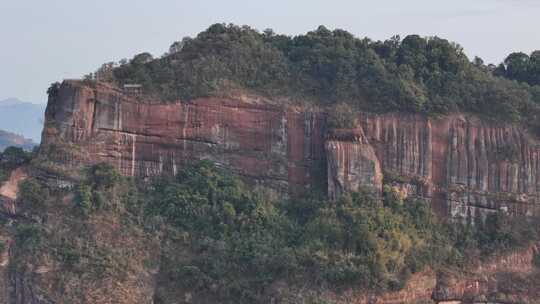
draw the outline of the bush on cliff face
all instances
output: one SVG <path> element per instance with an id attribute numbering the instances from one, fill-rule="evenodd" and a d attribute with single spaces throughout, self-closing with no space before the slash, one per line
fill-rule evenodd
<path id="1" fill-rule="evenodd" d="M 470 62 L 459 45 L 437 37 L 424 38 L 417 35 L 410 35 L 402 39 L 397 36 L 385 41 L 373 41 L 367 38 L 360 39 L 345 31 L 337 29 L 332 31 L 322 26 L 303 35 L 293 36 L 278 35 L 270 30 L 261 33 L 246 26 L 215 24 L 193 38 L 186 39 L 175 44 L 171 53 L 155 60 L 139 60 L 140 55 L 114 69 L 112 82 L 120 83 L 141 83 L 147 93 L 160 96 L 167 101 L 180 99 L 187 100 L 198 97 L 218 94 L 237 89 L 243 89 L 274 97 L 286 96 L 293 99 L 310 100 L 322 105 L 334 105 L 339 102 L 346 102 L 354 108 L 366 111 L 405 111 L 432 114 L 442 114 L 457 110 L 482 114 L 502 120 L 534 122 L 539 118 L 540 89 L 535 81 L 537 67 L 536 52 L 529 57 L 526 70 L 515 68 L 517 60 L 507 60 L 504 70 L 494 74 L 527 82 L 531 85 L 507 80 L 493 75 L 493 68 L 484 65 L 480 59 Z"/>
<path id="2" fill-rule="evenodd" d="M 75 188 L 75 202 L 79 212 L 83 215 L 87 216 L 94 211 L 113 207 L 112 201 L 113 191 L 116 185 L 120 183 L 122 179 L 119 173 L 110 164 L 104 163 L 100 163 L 85 170 L 84 174 L 86 178 Z"/>
<path id="3" fill-rule="evenodd" d="M 40 182 L 32 178 L 23 181 L 19 184 L 19 188 L 18 201 L 23 204 L 27 207 L 36 210 L 40 210 L 44 208 L 45 202 L 49 199 L 50 195 L 49 191 L 46 186 L 43 186 Z"/>

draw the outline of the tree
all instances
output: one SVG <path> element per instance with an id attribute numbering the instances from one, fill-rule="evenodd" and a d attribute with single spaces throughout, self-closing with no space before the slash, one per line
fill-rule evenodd
<path id="1" fill-rule="evenodd" d="M 46 92 L 49 97 L 56 97 L 58 93 L 60 87 L 60 83 L 58 82 L 53 82 L 49 87 Z"/>
<path id="2" fill-rule="evenodd" d="M 480 68 L 484 66 L 484 62 L 480 57 L 476 56 L 475 56 L 473 60 L 473 64 L 477 67 Z"/>
<path id="3" fill-rule="evenodd" d="M 112 82 L 114 81 L 114 77 L 113 72 L 116 66 L 116 62 L 107 62 L 109 63 L 104 63 L 94 74 L 96 80 L 104 82 Z"/>
<path id="4" fill-rule="evenodd" d="M 184 37 L 181 41 L 177 41 L 173 42 L 169 48 L 169 54 L 175 54 L 181 52 L 184 46 L 192 41 L 192 38 L 188 37 Z"/>
<path id="5" fill-rule="evenodd" d="M 529 75 L 528 80 L 529 84 L 533 85 L 537 85 L 540 86 L 540 50 L 539 50 L 532 52 L 529 58 Z"/>
<path id="6" fill-rule="evenodd" d="M 28 179 L 20 183 L 19 188 L 19 193 L 18 200 L 31 208 L 35 209 L 42 208 L 44 204 L 49 198 L 49 190 L 43 185 L 35 179 Z"/>
<path id="7" fill-rule="evenodd" d="M 529 64 L 529 57 L 527 54 L 520 52 L 510 54 L 505 60 L 504 63 L 506 66 L 506 77 L 516 80 L 521 81 L 527 81 L 528 68 Z"/>
<path id="8" fill-rule="evenodd" d="M 116 169 L 111 165 L 107 163 L 100 163 L 93 166 L 88 169 L 88 178 L 96 188 L 101 189 L 109 189 L 115 186 L 120 179 L 120 175 Z"/>
<path id="9" fill-rule="evenodd" d="M 7 167 L 14 168 L 22 165 L 26 163 L 31 159 L 31 155 L 23 149 L 19 147 L 14 147 L 12 146 L 5 149 L 3 153 L 0 153 L 0 164 Z"/>
<path id="10" fill-rule="evenodd" d="M 153 60 L 153 56 L 149 53 L 148 52 L 144 52 L 134 56 L 131 60 L 130 63 L 136 65 L 142 65 L 150 62 Z"/>

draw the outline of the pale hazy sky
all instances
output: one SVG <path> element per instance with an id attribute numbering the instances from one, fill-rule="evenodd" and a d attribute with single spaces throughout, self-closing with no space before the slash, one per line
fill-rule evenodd
<path id="1" fill-rule="evenodd" d="M 246 24 L 258 29 L 272 28 L 276 32 L 294 35 L 314 29 L 321 23 L 331 29 L 340 28 L 347 30 L 360 37 L 369 37 L 376 40 L 382 40 L 397 34 L 403 36 L 414 33 L 424 36 L 436 35 L 460 43 L 470 58 L 477 55 L 489 63 L 499 63 L 509 52 L 522 51 L 527 53 L 540 48 L 540 0 L 458 0 L 448 1 L 426 0 L 379 0 L 375 1 L 349 0 L 320 1 L 316 0 L 295 0 L 249 1 L 231 0 L 199 1 L 147 0 L 0 0 L 0 100 L 12 96 L 35 102 L 46 102 L 45 91 L 50 83 L 67 78 L 77 78 L 94 70 L 104 62 L 130 58 L 137 53 L 148 51 L 157 56 L 164 53 L 172 41 L 196 34 L 216 22 Z"/>

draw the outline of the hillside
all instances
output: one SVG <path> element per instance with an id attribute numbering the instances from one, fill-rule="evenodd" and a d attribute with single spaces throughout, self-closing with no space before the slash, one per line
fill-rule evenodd
<path id="1" fill-rule="evenodd" d="M 68 80 L 50 85 L 41 146 L 31 154 L 13 147 L 0 154 L 0 302 L 9 304 L 112 303 L 184 304 L 247 303 L 320 304 L 474 303 L 535 304 L 540 296 L 540 148 L 538 133 L 539 87 L 534 85 L 534 65 L 516 82 L 510 61 L 499 67 L 469 61 L 458 45 L 439 38 L 424 38 L 414 35 L 377 42 L 321 27 L 304 35 L 291 37 L 218 23 L 196 37 L 174 43 L 167 55 L 156 59 L 145 53 L 119 65 L 109 64 L 81 80 Z M 142 92 L 123 84 L 142 84 Z"/>
<path id="2" fill-rule="evenodd" d="M 45 107 L 45 104 L 35 104 L 18 100 L 18 99 L 13 98 L 0 101 L 0 129 L 19 134 L 32 140 L 38 144 L 41 140 L 41 132 L 43 127 Z"/>

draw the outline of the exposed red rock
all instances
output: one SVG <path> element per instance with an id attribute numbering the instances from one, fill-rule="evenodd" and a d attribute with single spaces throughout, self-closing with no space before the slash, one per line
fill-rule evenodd
<path id="1" fill-rule="evenodd" d="M 138 103 L 114 89 L 101 85 L 94 89 L 76 82 L 64 82 L 56 98 L 50 100 L 46 115 L 47 122 L 43 138 L 45 146 L 61 141 L 76 144 L 84 153 L 83 157 L 58 156 L 71 165 L 106 161 L 112 163 L 125 175 L 150 176 L 161 174 L 174 174 L 181 165 L 196 159 L 208 159 L 232 169 L 256 183 L 260 183 L 282 192 L 293 191 L 309 186 L 314 164 L 325 158 L 321 116 L 313 113 L 291 112 L 275 106 L 245 104 L 237 101 L 213 98 L 202 99 L 187 103 L 179 103 L 164 105 Z M 56 137 L 50 132 L 59 132 Z"/>
<path id="2" fill-rule="evenodd" d="M 142 177 L 163 174 L 174 174 L 180 166 L 198 159 L 209 159 L 240 174 L 252 183 L 277 192 L 298 195 L 306 189 L 323 185 L 332 198 L 345 191 L 355 190 L 360 186 L 369 186 L 381 190 L 383 177 L 399 176 L 402 190 L 408 195 L 416 195 L 431 199 L 439 211 L 456 216 L 474 216 L 478 210 L 489 211 L 501 209 L 524 214 L 538 211 L 540 184 L 540 150 L 538 142 L 517 125 L 492 123 L 472 116 L 455 114 L 436 119 L 414 114 L 390 114 L 378 115 L 363 113 L 359 115 L 359 126 L 354 130 L 325 130 L 325 113 L 283 106 L 251 103 L 225 98 L 203 98 L 187 102 L 159 104 L 137 100 L 125 95 L 119 90 L 104 84 L 87 85 L 77 81 L 66 81 L 60 87 L 57 94 L 49 97 L 42 149 L 62 144 L 75 145 L 78 149 L 68 149 L 51 156 L 64 165 L 79 165 L 106 161 L 116 166 L 122 174 Z"/>
<path id="3" fill-rule="evenodd" d="M 519 126 L 486 122 L 476 117 L 461 115 L 451 115 L 436 119 L 425 118 L 419 115 L 388 114 L 386 115 L 362 115 L 362 125 L 370 144 L 374 146 L 384 171 L 396 173 L 401 176 L 409 177 L 417 187 L 417 195 L 432 198 L 434 203 L 453 216 L 474 216 L 477 210 L 485 211 L 502 209 L 521 214 L 536 212 L 539 201 L 538 193 L 540 189 L 540 149 L 537 141 Z"/>
<path id="4" fill-rule="evenodd" d="M 27 174 L 24 169 L 25 168 L 20 167 L 11 172 L 9 179 L 2 184 L 0 184 L 0 197 L 3 197 L 13 201 L 17 199 L 18 189 L 18 184 L 27 178 Z"/>

